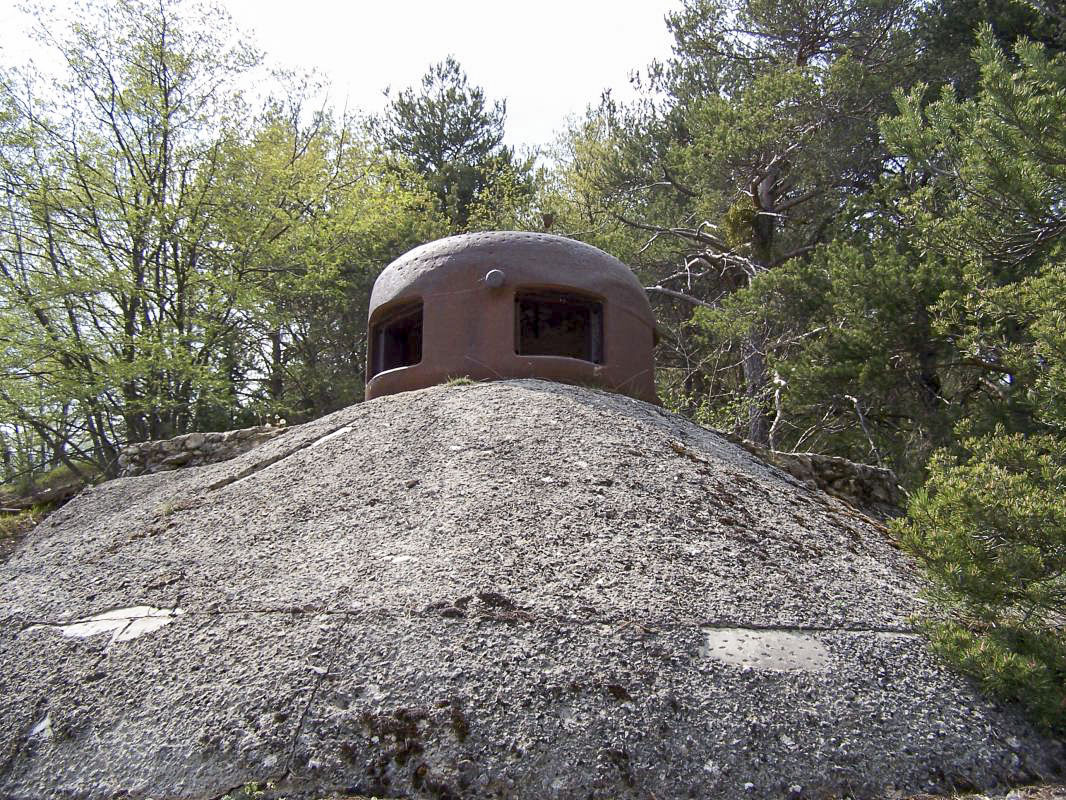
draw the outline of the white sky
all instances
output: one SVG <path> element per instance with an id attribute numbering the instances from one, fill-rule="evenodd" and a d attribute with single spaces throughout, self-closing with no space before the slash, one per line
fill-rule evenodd
<path id="1" fill-rule="evenodd" d="M 610 88 L 617 99 L 630 98 L 629 73 L 670 54 L 670 40 L 662 18 L 680 4 L 673 0 L 461 0 L 222 0 L 241 29 L 253 31 L 257 43 L 273 64 L 300 69 L 316 68 L 329 78 L 335 103 L 372 113 L 382 108 L 384 87 L 399 89 L 417 83 L 427 67 L 451 54 L 457 58 L 473 84 L 483 86 L 489 99 L 508 99 L 507 139 L 513 145 L 549 144 L 571 114 L 581 114 L 587 105 L 597 103 L 603 89 Z M 11 65 L 37 55 L 23 36 L 29 23 L 10 0 L 0 0 L 0 60 Z M 54 1 L 57 18 L 64 16 L 70 0 Z"/>

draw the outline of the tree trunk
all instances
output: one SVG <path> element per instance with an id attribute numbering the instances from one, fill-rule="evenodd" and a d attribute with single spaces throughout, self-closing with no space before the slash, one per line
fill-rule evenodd
<path id="1" fill-rule="evenodd" d="M 270 337 L 271 341 L 271 365 L 269 383 L 269 392 L 271 399 L 276 405 L 280 404 L 284 388 L 283 354 L 281 329 L 271 331 Z"/>
<path id="2" fill-rule="evenodd" d="M 769 447 L 769 440 L 770 421 L 763 405 L 763 394 L 768 382 L 765 360 L 765 336 L 760 332 L 752 331 L 743 341 L 742 363 L 748 407 L 747 438 L 757 444 Z"/>

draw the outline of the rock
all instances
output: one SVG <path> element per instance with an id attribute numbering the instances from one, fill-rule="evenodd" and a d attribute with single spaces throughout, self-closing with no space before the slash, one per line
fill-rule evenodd
<path id="1" fill-rule="evenodd" d="M 205 439 L 204 435 L 201 433 L 191 433 L 184 437 L 183 445 L 186 450 L 195 450 L 203 446 Z"/>
<path id="2" fill-rule="evenodd" d="M 842 458 L 810 453 L 798 453 L 775 451 L 728 434 L 727 438 L 801 481 L 841 499 L 859 510 L 881 518 L 898 516 L 902 512 L 903 494 L 891 470 L 864 464 L 859 464 Z"/>
<path id="3" fill-rule="evenodd" d="M 282 434 L 286 429 L 268 426 L 223 432 L 193 433 L 166 440 L 137 443 L 125 446 L 119 461 L 120 474 L 125 477 L 157 472 L 164 469 L 174 469 L 179 467 L 209 464 L 229 460 Z"/>
<path id="4" fill-rule="evenodd" d="M 942 666 L 910 626 L 921 584 L 913 565 L 874 523 L 710 431 L 635 399 L 539 381 L 506 381 L 451 390 L 441 387 L 380 398 L 291 429 L 228 461 L 104 483 L 44 521 L 0 569 L 0 797 L 5 799 L 129 797 L 210 798 L 251 782 L 285 781 L 278 791 L 291 799 L 356 794 L 416 798 L 784 798 L 795 785 L 804 796 L 869 798 L 969 784 L 980 789 L 1054 772 L 1064 761 L 1062 748 Z M 615 486 L 601 497 L 583 480 L 539 481 L 546 475 L 572 475 L 574 453 L 587 463 L 581 474 L 611 475 Z M 407 475 L 423 475 L 421 491 L 406 489 Z"/>

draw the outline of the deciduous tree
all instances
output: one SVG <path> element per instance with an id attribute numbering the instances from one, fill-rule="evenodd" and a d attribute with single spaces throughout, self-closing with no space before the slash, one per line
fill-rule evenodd
<path id="1" fill-rule="evenodd" d="M 418 176 L 401 181 L 356 133 L 355 121 L 307 111 L 308 84 L 288 82 L 285 100 L 254 109 L 243 88 L 262 67 L 260 55 L 234 34 L 221 10 L 172 1 L 115 0 L 94 6 L 64 34 L 42 24 L 41 40 L 62 54 L 68 74 L 52 86 L 30 72 L 5 72 L 0 90 L 0 178 L 4 190 L 0 242 L 0 418 L 17 431 L 32 431 L 60 461 L 87 461 L 113 471 L 121 443 L 239 424 L 278 414 L 313 415 L 361 398 L 365 294 L 376 270 L 430 232 L 442 231 Z"/>

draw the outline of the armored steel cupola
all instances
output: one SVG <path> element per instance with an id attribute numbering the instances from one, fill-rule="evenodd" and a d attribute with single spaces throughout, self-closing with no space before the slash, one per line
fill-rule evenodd
<path id="1" fill-rule="evenodd" d="M 655 323 L 647 297 L 632 271 L 617 259 L 592 246 L 559 236 L 520 232 L 491 232 L 454 236 L 420 246 L 391 263 L 378 278 L 370 295 L 367 399 L 438 384 L 462 375 L 478 380 L 536 378 L 595 386 L 657 403 L 654 379 Z"/>

